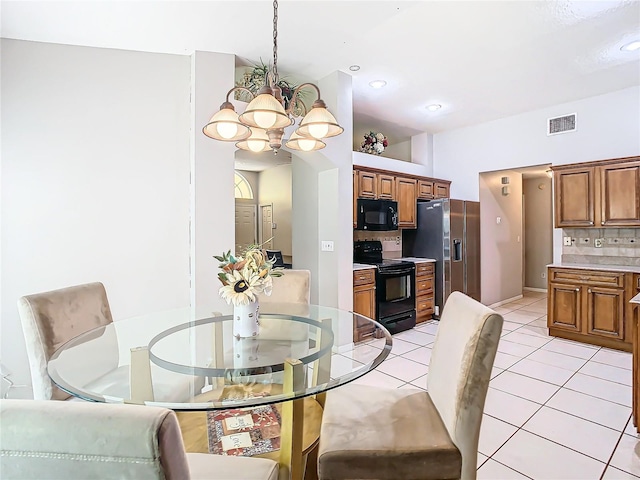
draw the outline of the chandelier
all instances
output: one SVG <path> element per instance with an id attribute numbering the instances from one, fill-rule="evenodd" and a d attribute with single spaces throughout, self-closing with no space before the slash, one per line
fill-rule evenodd
<path id="1" fill-rule="evenodd" d="M 278 1 L 274 0 L 273 37 L 273 68 L 267 73 L 264 86 L 254 95 L 249 89 L 239 86 L 230 89 L 226 96 L 226 100 L 203 128 L 203 132 L 206 136 L 221 141 L 236 142 L 236 147 L 253 152 L 260 152 L 273 150 L 276 154 L 282 145 L 285 127 L 295 124 L 295 118 L 302 117 L 298 127 L 285 144 L 288 148 L 304 151 L 318 150 L 326 146 L 323 139 L 341 134 L 344 130 L 337 122 L 334 116 L 328 111 L 325 103 L 320 97 L 320 89 L 313 83 L 303 83 L 295 89 L 286 109 L 281 89 L 278 85 L 279 79 L 277 68 L 277 39 Z M 242 114 L 238 115 L 229 99 L 231 94 L 236 91 L 246 92 L 252 99 Z M 317 98 L 308 112 L 305 105 L 297 99 L 300 90 L 307 87 L 315 89 Z M 302 105 L 302 111 L 297 110 Z"/>

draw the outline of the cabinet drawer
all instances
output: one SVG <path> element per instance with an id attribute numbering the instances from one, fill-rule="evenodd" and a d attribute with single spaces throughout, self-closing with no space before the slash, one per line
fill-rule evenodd
<path id="1" fill-rule="evenodd" d="M 425 262 L 421 263 L 417 263 L 416 266 L 416 277 L 424 276 L 425 275 L 432 274 L 434 270 L 434 263 L 430 262 Z"/>
<path id="2" fill-rule="evenodd" d="M 354 343 L 355 343 L 374 338 L 376 334 L 376 330 L 374 326 L 366 329 L 354 329 Z"/>
<path id="3" fill-rule="evenodd" d="M 364 269 L 362 270 L 357 270 L 353 272 L 353 284 L 354 286 L 370 284 L 374 284 L 375 278 L 375 269 Z"/>
<path id="4" fill-rule="evenodd" d="M 428 294 L 433 292 L 433 277 L 427 277 L 423 278 L 416 278 L 416 295 L 418 296 Z"/>
<path id="5" fill-rule="evenodd" d="M 584 284 L 615 287 L 624 288 L 624 273 L 618 273 L 601 271 L 587 270 L 577 270 L 555 269 L 550 269 L 550 281 L 559 283 Z"/>
<path id="6" fill-rule="evenodd" d="M 429 314 L 433 314 L 434 310 L 434 297 L 431 295 L 424 295 L 422 296 L 418 296 L 416 302 L 416 315 L 420 316 L 421 315 Z"/>

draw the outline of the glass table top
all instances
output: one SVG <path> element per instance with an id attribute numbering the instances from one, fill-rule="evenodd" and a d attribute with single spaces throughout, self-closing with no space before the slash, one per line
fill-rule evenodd
<path id="1" fill-rule="evenodd" d="M 357 314 L 333 308 L 310 305 L 265 303 L 260 306 L 260 329 L 257 337 L 241 338 L 232 336 L 232 306 L 224 313 L 205 308 L 171 310 L 118 321 L 87 332 L 62 345 L 51 358 L 48 365 L 49 375 L 57 386 L 75 396 L 91 401 L 115 403 L 138 403 L 163 406 L 177 410 L 208 410 L 250 407 L 314 395 L 342 385 L 362 376 L 374 369 L 389 355 L 392 343 L 390 333 L 377 322 Z M 363 344 L 353 345 L 352 338 L 354 324 L 363 327 L 374 323 L 378 334 Z M 286 359 L 297 361 L 298 380 L 291 389 L 283 389 Z"/>

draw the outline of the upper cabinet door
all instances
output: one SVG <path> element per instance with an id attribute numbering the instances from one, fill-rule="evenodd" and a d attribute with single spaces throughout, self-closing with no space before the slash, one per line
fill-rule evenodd
<path id="1" fill-rule="evenodd" d="M 434 199 L 434 182 L 430 180 L 418 180 L 418 198 L 423 199 Z"/>
<path id="2" fill-rule="evenodd" d="M 395 177 L 391 175 L 381 174 L 377 174 L 377 188 L 378 198 L 381 199 L 396 200 Z"/>
<path id="3" fill-rule="evenodd" d="M 434 198 L 449 198 L 450 194 L 450 185 L 448 184 L 436 182 L 435 184 L 434 182 Z"/>
<path id="4" fill-rule="evenodd" d="M 377 177 L 375 173 L 363 171 L 358 171 L 358 198 L 369 198 L 373 199 L 377 198 Z"/>
<path id="5" fill-rule="evenodd" d="M 601 225 L 606 226 L 640 226 L 640 161 L 620 164 L 606 165 L 599 167 L 600 173 L 601 197 Z"/>
<path id="6" fill-rule="evenodd" d="M 594 167 L 582 167 L 578 168 L 556 171 L 554 175 L 555 187 L 555 228 L 570 227 L 589 227 L 594 226 L 595 216 L 594 200 L 595 196 Z"/>
<path id="7" fill-rule="evenodd" d="M 396 177 L 396 188 L 398 207 L 398 226 L 401 228 L 416 228 L 417 222 L 417 207 L 416 203 L 417 183 L 415 179 Z"/>

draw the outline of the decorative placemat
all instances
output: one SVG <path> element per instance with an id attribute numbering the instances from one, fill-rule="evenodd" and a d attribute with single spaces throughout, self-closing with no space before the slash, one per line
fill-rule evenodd
<path id="1" fill-rule="evenodd" d="M 211 411 L 207 413 L 207 418 L 209 453 L 223 455 L 252 456 L 271 452 L 280 449 L 280 432 L 281 418 L 279 412 L 272 404 L 259 407 L 242 409 L 233 409 L 217 411 Z"/>

